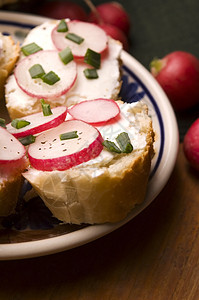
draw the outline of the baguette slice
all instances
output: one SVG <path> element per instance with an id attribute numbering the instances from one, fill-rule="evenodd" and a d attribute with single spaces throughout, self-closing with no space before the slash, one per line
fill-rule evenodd
<path id="1" fill-rule="evenodd" d="M 23 180 L 21 173 L 25 170 L 28 165 L 28 161 L 26 155 L 26 150 L 24 146 L 11 134 L 5 129 L 0 126 L 0 137 L 1 135 L 0 144 L 0 216 L 6 216 L 14 212 Z"/>
<path id="2" fill-rule="evenodd" d="M 150 171 L 151 161 L 153 154 L 153 143 L 154 135 L 151 120 L 148 115 L 146 106 L 140 103 L 132 104 L 120 104 L 122 111 L 124 110 L 123 117 L 119 124 L 123 132 L 124 128 L 123 125 L 129 122 L 128 130 L 132 132 L 132 142 L 134 149 L 130 154 L 113 154 L 104 149 L 98 158 L 65 171 L 60 171 L 44 172 L 31 168 L 26 172 L 22 174 L 31 184 L 55 217 L 64 222 L 76 224 L 86 223 L 93 224 L 109 222 L 116 222 L 125 218 L 135 205 L 142 202 L 144 199 Z M 109 125 L 98 128 L 104 138 L 108 129 L 112 125 L 108 124 Z"/>
<path id="3" fill-rule="evenodd" d="M 0 33 L 0 98 L 2 99 L 4 95 L 4 88 L 6 81 L 6 80 L 11 73 L 19 56 L 20 48 L 19 43 L 15 43 L 11 36 L 5 36 Z"/>

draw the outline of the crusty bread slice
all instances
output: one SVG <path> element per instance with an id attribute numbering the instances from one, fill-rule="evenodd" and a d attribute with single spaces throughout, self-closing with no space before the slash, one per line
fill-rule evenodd
<path id="1" fill-rule="evenodd" d="M 0 186 L 0 216 L 7 216 L 14 212 L 18 199 L 18 198 L 23 180 L 23 179 L 20 173 L 18 176 L 13 177 L 9 178 L 1 179 Z"/>
<path id="2" fill-rule="evenodd" d="M 1 55 L 0 56 L 0 96 L 1 100 L 4 96 L 4 94 L 5 84 L 6 80 L 11 73 L 19 56 L 20 48 L 19 43 L 15 43 L 12 37 L 3 35 L 0 32 L 0 46 L 1 44 L 0 51 Z"/>
<path id="3" fill-rule="evenodd" d="M 45 172 L 36 170 L 32 168 L 22 175 L 29 181 L 51 211 L 53 215 L 64 222 L 77 224 L 86 223 L 92 224 L 96 223 L 113 222 L 119 221 L 124 218 L 136 204 L 140 203 L 144 200 L 150 171 L 151 161 L 153 154 L 153 142 L 154 136 L 151 119 L 148 116 L 146 107 L 138 103 L 131 108 L 131 113 L 135 116 L 134 120 L 131 124 L 137 131 L 137 140 L 139 145 L 139 139 L 143 140 L 143 136 L 145 141 L 140 143 L 140 148 L 138 144 L 130 154 L 117 154 L 113 155 L 112 159 L 107 161 L 93 161 L 78 166 L 65 171 L 59 171 Z"/>

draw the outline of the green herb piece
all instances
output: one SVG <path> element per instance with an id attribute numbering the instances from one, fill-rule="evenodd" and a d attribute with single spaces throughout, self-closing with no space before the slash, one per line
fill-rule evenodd
<path id="1" fill-rule="evenodd" d="M 100 53 L 94 51 L 88 48 L 84 57 L 84 62 L 88 64 L 93 66 L 94 68 L 99 69 L 101 64 L 101 57 Z"/>
<path id="2" fill-rule="evenodd" d="M 29 70 L 29 72 L 31 76 L 33 79 L 36 78 L 41 78 L 45 73 L 44 69 L 43 68 L 40 64 L 36 64 L 32 66 Z"/>
<path id="3" fill-rule="evenodd" d="M 63 18 L 58 25 L 57 30 L 57 32 L 67 32 L 68 31 L 68 27 L 66 22 Z"/>
<path id="4" fill-rule="evenodd" d="M 41 50 L 43 50 L 42 48 L 35 43 L 34 42 L 29 44 L 28 44 L 22 47 L 21 48 L 22 51 L 25 56 L 27 56 L 31 54 L 35 53 Z"/>
<path id="5" fill-rule="evenodd" d="M 131 153 L 133 150 L 133 145 L 132 147 L 131 141 L 128 135 L 128 133 L 124 132 L 121 133 L 117 135 L 119 136 L 116 137 L 116 141 L 117 141 L 120 148 L 123 153 Z"/>
<path id="6" fill-rule="evenodd" d="M 60 52 L 59 51 L 59 56 L 62 61 L 65 65 L 69 63 L 69 62 L 73 60 L 73 55 L 69 47 L 68 47 L 64 49 Z"/>
<path id="7" fill-rule="evenodd" d="M 23 119 L 15 119 L 11 122 L 11 126 L 17 129 L 21 129 L 21 128 L 25 127 L 30 124 L 30 122 Z"/>
<path id="8" fill-rule="evenodd" d="M 20 142 L 25 146 L 26 146 L 35 142 L 36 137 L 32 135 L 28 135 L 28 136 L 20 138 L 19 139 Z"/>
<path id="9" fill-rule="evenodd" d="M 96 69 L 90 69 L 88 68 L 83 71 L 86 78 L 89 79 L 97 79 L 98 78 L 98 74 Z"/>
<path id="10" fill-rule="evenodd" d="M 44 99 L 41 99 L 41 103 L 42 107 L 43 115 L 46 116 L 52 115 L 52 110 L 51 112 L 50 104 L 45 103 Z"/>
<path id="11" fill-rule="evenodd" d="M 67 132 L 60 135 L 60 140 L 66 140 L 71 139 L 78 138 L 78 136 L 77 131 L 70 131 L 72 132 Z"/>
<path id="12" fill-rule="evenodd" d="M 0 126 L 4 128 L 6 128 L 6 126 L 5 119 L 1 118 L 0 119 Z"/>
<path id="13" fill-rule="evenodd" d="M 108 140 L 104 140 L 104 142 L 102 143 L 107 149 L 108 150 L 111 152 L 121 153 L 121 151 L 114 142 L 112 142 Z"/>
<path id="14" fill-rule="evenodd" d="M 64 37 L 66 38 L 74 42 L 74 43 L 81 44 L 84 40 L 85 39 L 73 33 L 69 33 Z"/>
<path id="15" fill-rule="evenodd" d="M 61 79 L 59 77 L 55 72 L 51 71 L 42 76 L 43 83 L 44 81 L 46 84 L 53 85 L 58 81 Z"/>

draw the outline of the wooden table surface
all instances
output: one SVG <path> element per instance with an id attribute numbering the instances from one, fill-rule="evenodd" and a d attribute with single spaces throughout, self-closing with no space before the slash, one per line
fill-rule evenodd
<path id="1" fill-rule="evenodd" d="M 179 153 L 173 173 L 164 189 L 151 205 L 130 222 L 112 233 L 95 241 L 75 249 L 44 257 L 21 260 L 0 262 L 0 299 L 6 300 L 10 299 L 21 300 L 44 300 L 48 299 L 59 300 L 65 299 L 76 300 L 128 300 L 199 300 L 199 174 L 189 168 L 183 154 L 182 145 L 180 145 Z"/>

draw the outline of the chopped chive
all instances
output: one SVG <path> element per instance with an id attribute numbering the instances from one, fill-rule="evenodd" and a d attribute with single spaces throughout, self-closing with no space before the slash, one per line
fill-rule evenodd
<path id="1" fill-rule="evenodd" d="M 17 129 L 21 129 L 21 128 L 25 127 L 30 124 L 30 122 L 23 119 L 15 119 L 11 122 L 11 126 Z"/>
<path id="2" fill-rule="evenodd" d="M 67 32 L 68 31 L 68 27 L 66 22 L 63 18 L 59 23 L 57 28 L 57 32 Z"/>
<path id="3" fill-rule="evenodd" d="M 32 135 L 28 135 L 28 136 L 20 138 L 19 139 L 20 142 L 25 146 L 26 146 L 35 142 L 36 137 Z"/>
<path id="4" fill-rule="evenodd" d="M 64 37 L 66 38 L 74 42 L 74 43 L 81 44 L 84 40 L 85 39 L 73 33 L 69 33 Z"/>
<path id="5" fill-rule="evenodd" d="M 42 76 L 43 83 L 44 81 L 46 84 L 53 85 L 58 81 L 60 80 L 59 76 L 55 73 L 52 71 L 49 72 Z"/>
<path id="6" fill-rule="evenodd" d="M 35 43 L 34 42 L 29 44 L 28 44 L 22 47 L 21 48 L 22 51 L 25 56 L 27 56 L 31 54 L 35 53 L 41 50 L 43 50 L 42 48 Z"/>
<path id="7" fill-rule="evenodd" d="M 51 112 L 50 104 L 45 103 L 44 99 L 41 99 L 41 103 L 42 107 L 43 115 L 46 116 L 52 115 L 52 110 Z"/>
<path id="8" fill-rule="evenodd" d="M 36 64 L 32 66 L 29 70 L 29 72 L 32 78 L 41 78 L 45 73 L 44 69 L 43 68 L 40 64 Z"/>
<path id="9" fill-rule="evenodd" d="M 0 119 L 0 126 L 4 128 L 6 128 L 6 126 L 5 119 L 1 118 Z"/>
<path id="10" fill-rule="evenodd" d="M 102 143 L 107 149 L 108 150 L 111 152 L 121 153 L 121 151 L 114 142 L 112 142 L 108 140 L 104 140 L 104 142 Z"/>
<path id="11" fill-rule="evenodd" d="M 133 151 L 133 147 L 131 143 L 130 139 L 127 133 L 125 132 L 123 132 L 119 134 L 116 138 L 116 140 L 120 148 L 123 153 L 131 153 Z"/>
<path id="12" fill-rule="evenodd" d="M 90 69 L 88 68 L 83 71 L 86 78 L 89 79 L 97 79 L 98 78 L 98 74 L 96 69 Z"/>
<path id="13" fill-rule="evenodd" d="M 73 55 L 69 47 L 68 47 L 64 49 L 60 52 L 59 51 L 59 56 L 62 61 L 65 65 L 69 63 L 69 62 L 73 60 Z"/>
<path id="14" fill-rule="evenodd" d="M 99 69 L 100 67 L 101 61 L 101 57 L 100 53 L 94 51 L 88 48 L 84 57 L 84 62 L 88 64 L 93 66 L 94 68 Z"/>
<path id="15" fill-rule="evenodd" d="M 60 135 L 60 140 L 66 140 L 71 139 L 78 138 L 78 136 L 77 131 L 70 131 L 72 132 L 68 132 L 61 134 Z"/>

